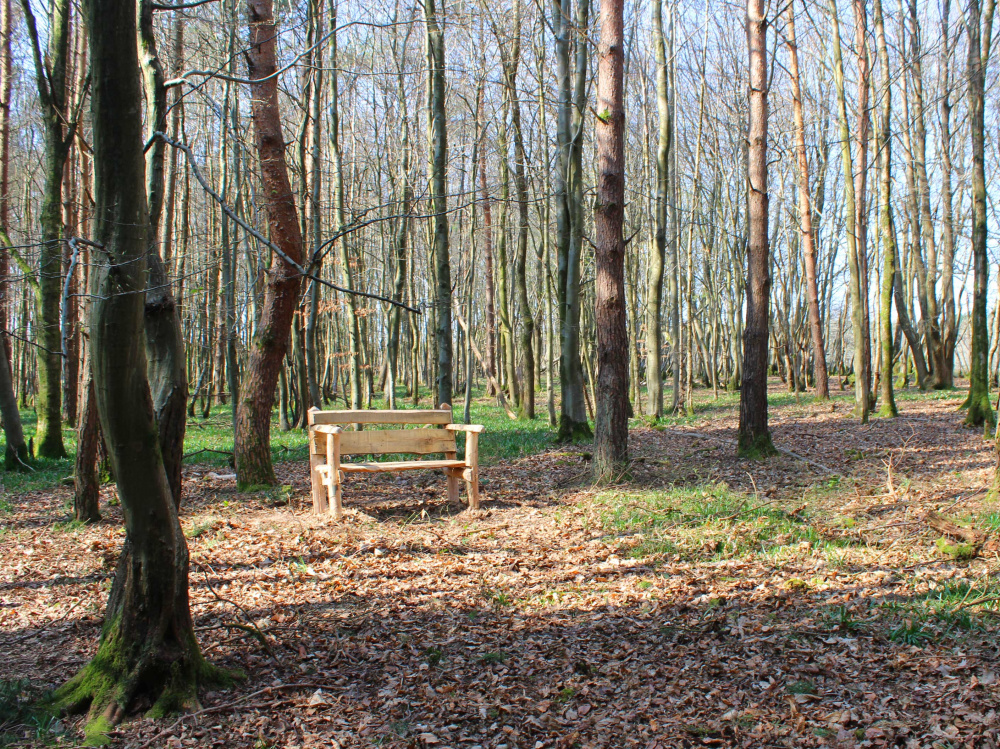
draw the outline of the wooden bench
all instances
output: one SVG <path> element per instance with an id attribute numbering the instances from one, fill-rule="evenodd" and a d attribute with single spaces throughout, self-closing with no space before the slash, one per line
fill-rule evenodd
<path id="1" fill-rule="evenodd" d="M 445 405 L 437 410 L 392 410 L 324 411 L 314 408 L 308 412 L 311 481 L 314 509 L 319 515 L 332 512 L 337 521 L 343 517 L 342 487 L 347 473 L 395 472 L 422 469 L 441 469 L 446 474 L 449 502 L 458 503 L 460 478 L 466 485 L 470 510 L 479 508 L 478 458 L 478 438 L 483 429 L 480 425 L 453 424 L 451 407 Z M 424 459 L 384 462 L 343 462 L 342 457 L 350 455 L 382 455 L 386 454 L 430 455 L 443 453 L 444 459 Z M 400 425 L 393 429 L 374 429 L 361 431 L 344 427 L 354 424 Z M 466 434 L 464 459 L 457 459 L 456 435 L 459 431 Z M 405 428 L 418 425 L 425 428 Z"/>

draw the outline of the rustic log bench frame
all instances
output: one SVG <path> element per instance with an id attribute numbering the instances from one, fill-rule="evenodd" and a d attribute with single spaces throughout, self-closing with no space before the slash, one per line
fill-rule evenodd
<path id="1" fill-rule="evenodd" d="M 439 409 L 417 410 L 370 410 L 322 411 L 314 407 L 308 413 L 311 487 L 314 510 L 318 514 L 332 513 L 338 521 L 343 518 L 342 487 L 347 473 L 392 472 L 423 469 L 441 469 L 446 473 L 449 502 L 457 503 L 459 499 L 459 479 L 465 480 L 470 509 L 479 509 L 478 438 L 483 429 L 481 425 L 454 424 L 451 406 L 443 405 Z M 444 460 L 421 459 L 406 461 L 354 463 L 343 462 L 344 455 L 410 454 L 415 455 L 444 454 Z M 419 425 L 437 428 L 405 429 L 348 430 L 343 427 L 350 425 L 372 424 Z M 458 459 L 456 437 L 458 431 L 466 434 L 464 459 Z"/>

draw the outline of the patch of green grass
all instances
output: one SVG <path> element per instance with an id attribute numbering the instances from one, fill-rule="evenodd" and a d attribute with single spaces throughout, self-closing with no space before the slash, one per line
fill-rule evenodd
<path id="1" fill-rule="evenodd" d="M 641 539 L 626 551 L 630 556 L 639 557 L 665 553 L 679 553 L 684 556 L 728 558 L 785 546 L 805 540 L 820 541 L 818 534 L 797 515 L 790 516 L 775 505 L 763 505 L 755 497 L 736 492 L 722 483 L 679 487 L 668 491 L 656 490 L 617 491 L 600 493 L 595 500 L 604 530 L 619 535 L 637 535 Z"/>
<path id="2" fill-rule="evenodd" d="M 932 634 L 924 628 L 921 622 L 913 620 L 906 620 L 897 627 L 891 630 L 888 637 L 894 642 L 918 647 L 922 647 L 926 642 L 932 638 Z"/>
<path id="3" fill-rule="evenodd" d="M 67 521 L 54 523 L 52 527 L 52 533 L 75 533 L 86 527 L 86 523 L 77 519 L 73 519 Z"/>
<path id="4" fill-rule="evenodd" d="M 505 662 L 510 655 L 503 651 L 487 652 L 480 659 L 480 661 L 487 664 L 501 664 Z"/>
<path id="5" fill-rule="evenodd" d="M 805 679 L 801 679 L 787 684 L 786 689 L 789 694 L 798 695 L 814 695 L 817 693 L 817 689 L 815 685 L 812 681 Z"/>
<path id="6" fill-rule="evenodd" d="M 185 530 L 184 534 L 189 539 L 196 539 L 208 532 L 213 530 L 217 527 L 219 520 L 213 517 L 204 519 L 195 520 L 190 527 Z"/>
<path id="7" fill-rule="evenodd" d="M 26 679 L 2 679 L 0 683 L 0 746 L 21 745 L 26 736 L 36 739 L 55 739 L 56 716 L 44 708 L 45 694 L 32 689 L 30 681 Z"/>

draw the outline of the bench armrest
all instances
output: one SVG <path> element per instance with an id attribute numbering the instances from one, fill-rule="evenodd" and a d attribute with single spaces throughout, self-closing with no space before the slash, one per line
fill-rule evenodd
<path id="1" fill-rule="evenodd" d="M 444 427 L 447 430 L 459 432 L 473 433 L 477 434 L 483 432 L 485 428 L 481 425 L 463 424 L 449 424 Z"/>
<path id="2" fill-rule="evenodd" d="M 316 425 L 311 428 L 316 432 L 332 435 L 338 435 L 343 432 L 342 427 L 333 425 Z"/>

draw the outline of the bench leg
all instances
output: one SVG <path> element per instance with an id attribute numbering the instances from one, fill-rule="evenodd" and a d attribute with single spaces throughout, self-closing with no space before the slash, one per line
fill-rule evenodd
<path id="1" fill-rule="evenodd" d="M 457 504 L 460 502 L 459 495 L 459 483 L 460 469 L 449 469 L 447 471 L 447 478 L 448 500 L 450 504 Z"/>
<path id="2" fill-rule="evenodd" d="M 479 509 L 479 489 L 478 470 L 470 468 L 463 471 L 463 477 L 465 481 L 468 499 L 469 509 Z"/>
<path id="3" fill-rule="evenodd" d="M 342 477 L 339 471 L 332 471 L 330 484 L 327 487 L 329 494 L 329 501 L 335 520 L 340 522 L 343 518 L 342 491 Z"/>
<path id="4" fill-rule="evenodd" d="M 321 456 L 310 453 L 310 468 L 311 492 L 314 512 L 319 515 L 326 515 L 329 510 L 329 506 L 327 492 L 317 467 L 323 463 Z"/>

